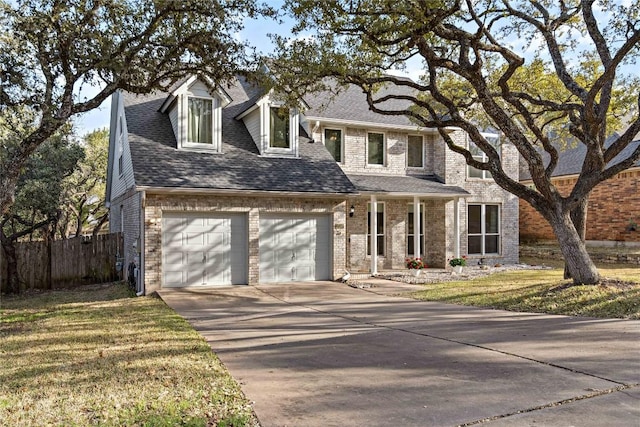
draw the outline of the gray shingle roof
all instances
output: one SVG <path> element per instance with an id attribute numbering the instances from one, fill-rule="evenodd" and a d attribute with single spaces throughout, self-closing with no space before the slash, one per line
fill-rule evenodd
<path id="1" fill-rule="evenodd" d="M 204 153 L 177 149 L 177 144 L 168 115 L 157 112 L 168 94 L 161 91 L 143 96 L 128 94 L 124 96 L 125 110 L 136 185 L 154 187 L 297 192 L 330 193 L 355 193 L 355 188 L 322 144 L 309 142 L 308 138 L 301 138 L 299 150 L 300 158 L 294 159 L 261 157 L 243 122 L 233 118 L 254 101 L 258 90 L 243 79 L 238 79 L 232 87 L 224 88 L 233 100 L 223 111 L 222 153 Z"/>
<path id="2" fill-rule="evenodd" d="M 558 164 L 551 176 L 555 177 L 572 175 L 576 175 L 580 173 L 586 153 L 586 147 L 582 143 L 577 143 L 577 145 L 560 151 Z M 615 165 L 624 159 L 628 158 L 640 143 L 639 139 L 630 144 L 617 156 L 610 163 L 610 165 Z M 520 172 L 519 176 L 520 180 L 529 180 L 531 177 L 525 161 L 520 159 Z M 613 135 L 607 142 L 605 146 L 609 146 L 617 136 Z M 548 163 L 548 155 L 543 152 L 543 156 L 546 166 Z M 640 167 L 640 161 L 638 161 L 635 166 Z"/>
<path id="3" fill-rule="evenodd" d="M 446 185 L 440 182 L 432 175 L 399 176 L 377 175 L 356 175 L 349 174 L 348 176 L 359 192 L 390 193 L 400 193 L 415 194 L 447 196 L 465 196 L 471 194 L 459 187 Z"/>
<path id="4" fill-rule="evenodd" d="M 327 91 L 315 93 L 311 96 L 306 96 L 305 100 L 310 108 L 305 114 L 310 117 L 345 120 L 390 125 L 417 126 L 405 116 L 397 116 L 377 114 L 370 110 L 365 95 L 360 88 L 354 85 L 349 85 L 337 96 L 332 98 L 331 93 Z M 381 97 L 388 94 L 410 94 L 412 90 L 404 86 L 387 86 L 376 92 L 376 97 Z M 393 110 L 407 109 L 412 103 L 404 100 L 389 100 L 379 106 L 383 108 Z M 325 107 L 330 104 L 330 108 Z"/>

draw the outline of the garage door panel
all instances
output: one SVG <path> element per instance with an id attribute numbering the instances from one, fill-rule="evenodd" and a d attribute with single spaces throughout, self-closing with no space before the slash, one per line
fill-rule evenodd
<path id="1" fill-rule="evenodd" d="M 328 215 L 319 216 L 297 215 L 264 215 L 260 220 L 260 280 L 265 283 L 272 282 L 297 280 L 301 281 L 318 280 L 325 280 L 330 278 L 330 219 Z"/>
<path id="2" fill-rule="evenodd" d="M 171 213 L 163 216 L 163 286 L 175 287 L 186 286 L 247 284 L 247 249 L 246 216 L 241 214 L 211 214 Z"/>
<path id="3" fill-rule="evenodd" d="M 169 267 L 172 266 L 181 266 L 185 264 L 186 262 L 185 258 L 185 254 L 180 251 L 171 251 L 165 255 L 165 262 Z"/>

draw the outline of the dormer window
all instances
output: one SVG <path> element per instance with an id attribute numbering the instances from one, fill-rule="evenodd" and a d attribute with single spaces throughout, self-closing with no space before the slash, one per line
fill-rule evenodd
<path id="1" fill-rule="evenodd" d="M 291 144 L 290 141 L 290 114 L 288 109 L 277 107 L 270 107 L 270 139 L 269 146 L 272 148 L 279 148 L 290 149 Z"/>
<path id="2" fill-rule="evenodd" d="M 262 97 L 251 106 L 238 115 L 235 119 L 243 121 L 261 155 L 271 157 L 299 157 L 299 141 L 300 113 L 297 108 L 291 108 L 283 104 L 270 93 Z"/>
<path id="3" fill-rule="evenodd" d="M 213 99 L 208 99 L 193 97 L 188 97 L 188 119 L 187 142 L 195 144 L 213 144 L 213 123 L 212 119 L 213 103 Z"/>
<path id="4" fill-rule="evenodd" d="M 227 93 L 212 82 L 207 81 L 207 85 L 196 77 L 192 76 L 186 80 L 166 98 L 158 111 L 168 114 L 176 140 L 178 149 L 212 152 L 222 152 L 222 109 L 231 103 L 231 99 Z"/>

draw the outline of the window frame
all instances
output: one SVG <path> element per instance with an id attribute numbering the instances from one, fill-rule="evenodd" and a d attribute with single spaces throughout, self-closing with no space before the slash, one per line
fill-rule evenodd
<path id="1" fill-rule="evenodd" d="M 332 152 L 327 149 L 330 153 L 336 162 L 343 165 L 345 161 L 344 148 L 345 133 L 344 128 L 336 127 L 324 127 L 322 133 L 322 141 L 324 146 L 327 147 L 326 140 L 326 131 L 340 131 L 340 160 L 336 160 Z"/>
<path id="2" fill-rule="evenodd" d="M 387 157 L 386 149 L 387 141 L 387 136 L 385 132 L 371 131 L 367 131 L 366 138 L 366 167 L 386 167 Z M 370 135 L 373 134 L 382 135 L 382 163 L 370 163 Z"/>
<path id="3" fill-rule="evenodd" d="M 206 147 L 214 149 L 215 139 L 214 133 L 215 129 L 215 119 L 214 115 L 217 104 L 214 97 L 209 97 L 193 95 L 190 94 L 186 96 L 186 129 L 185 146 L 190 147 Z M 210 142 L 189 141 L 190 131 L 190 124 L 191 122 L 190 117 L 191 115 L 189 105 L 191 99 L 197 99 L 210 102 L 211 109 L 210 110 L 210 127 L 209 131 L 210 135 Z"/>
<path id="4" fill-rule="evenodd" d="M 426 160 L 425 155 L 425 145 L 424 136 L 419 134 L 409 134 L 407 137 L 407 151 L 406 149 L 407 157 L 407 168 L 414 169 L 424 169 Z M 411 166 L 409 156 L 410 151 L 409 149 L 410 137 L 419 137 L 421 140 L 421 155 L 420 160 L 421 166 Z"/>
<path id="5" fill-rule="evenodd" d="M 278 151 L 289 152 L 293 150 L 293 144 L 291 130 L 291 124 L 292 120 L 291 115 L 291 110 L 282 106 L 274 105 L 273 104 L 268 106 L 268 129 L 269 127 L 267 146 L 268 150 L 276 152 Z M 286 112 L 285 119 L 285 139 L 288 145 L 285 147 L 273 146 L 275 129 L 273 125 L 273 117 L 274 111 L 280 112 L 281 111 Z"/>
<path id="6" fill-rule="evenodd" d="M 376 202 L 377 206 L 377 211 L 378 215 L 382 214 L 382 221 L 378 220 L 377 226 L 378 225 L 379 230 L 382 223 L 382 233 L 376 232 L 376 239 L 381 239 L 382 243 L 378 240 L 378 247 L 377 245 L 378 252 L 377 256 L 381 257 L 385 257 L 386 235 L 386 215 L 385 202 Z M 371 202 L 367 202 L 367 216 L 366 249 L 366 254 L 368 257 L 372 256 L 371 251 L 371 246 L 370 242 L 371 236 L 370 232 L 371 230 Z"/>
<path id="7" fill-rule="evenodd" d="M 414 233 L 410 233 L 410 229 L 413 225 L 413 218 L 409 219 L 409 215 L 415 215 L 414 203 L 410 202 L 407 206 L 407 210 L 406 241 L 406 253 L 408 257 L 412 257 L 416 255 L 413 252 L 413 241 L 410 245 L 409 239 L 412 235 L 415 240 L 415 229 Z M 418 235 L 419 240 L 420 238 L 420 255 L 424 260 L 424 253 L 426 248 L 425 237 L 426 226 L 425 203 L 420 201 L 420 229 Z"/>
<path id="8" fill-rule="evenodd" d="M 473 180 L 492 180 L 492 176 L 489 171 L 478 169 L 467 164 L 467 178 Z M 474 159 L 485 163 L 488 159 L 488 156 L 481 150 L 469 139 L 467 144 L 467 148 L 472 154 Z M 487 139 L 490 138 L 495 138 L 496 142 L 492 144 L 498 153 L 500 157 L 502 156 L 501 147 L 502 142 L 498 133 L 481 132 L 481 135 Z M 474 154 L 474 149 L 478 151 L 478 154 Z M 479 175 L 480 176 L 474 176 L 472 175 Z"/>
<path id="9" fill-rule="evenodd" d="M 501 255 L 502 244 L 501 223 L 502 220 L 501 207 L 500 203 L 469 203 L 467 206 L 467 254 L 472 255 L 486 256 L 489 255 Z M 497 214 L 497 232 L 486 232 L 486 207 L 495 207 Z M 480 233 L 470 233 L 470 208 L 474 206 L 480 206 Z M 497 252 L 487 252 L 486 249 L 487 238 L 489 237 L 497 237 Z M 469 242 L 472 237 L 480 237 L 480 252 L 471 252 L 471 246 Z"/>

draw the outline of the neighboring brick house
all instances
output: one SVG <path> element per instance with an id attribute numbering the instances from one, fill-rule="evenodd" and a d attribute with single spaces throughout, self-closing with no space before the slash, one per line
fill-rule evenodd
<path id="1" fill-rule="evenodd" d="M 596 186 L 589 197 L 587 212 L 586 240 L 593 242 L 640 242 L 640 161 L 635 166 Z M 568 195 L 572 189 L 580 172 L 586 151 L 585 145 L 579 144 L 578 146 L 561 151 L 557 167 L 552 176 L 552 181 L 562 195 Z M 519 215 L 520 221 L 520 241 L 535 241 L 556 240 L 551 228 L 545 219 L 526 202 L 521 202 Z M 614 164 L 627 157 L 636 149 L 640 141 L 634 141 L 613 160 Z M 523 162 L 521 166 L 520 179 L 522 183 L 533 185 L 528 171 Z"/>
<path id="2" fill-rule="evenodd" d="M 499 188 L 487 174 L 467 167 L 462 156 L 449 151 L 435 130 L 419 128 L 403 117 L 374 114 L 368 108 L 363 92 L 351 87 L 334 99 L 325 93 L 313 94 L 301 110 L 282 108 L 274 98 L 240 78 L 224 89 L 192 77 L 176 85 L 170 93 L 157 92 L 143 97 L 118 91 L 112 101 L 107 197 L 111 230 L 125 233 L 125 266 L 135 262 L 139 291 L 148 293 L 163 287 L 245 284 L 340 279 L 346 272 L 375 274 L 383 270 L 404 270 L 406 256 L 422 256 L 430 267 L 443 267 L 452 256 L 468 255 L 473 264 L 482 258 L 491 263 L 513 263 L 518 261 L 518 199 Z M 510 143 L 500 144 L 504 165 L 513 177 L 518 177 L 518 153 Z M 467 136 L 460 131 L 451 131 L 464 144 Z"/>

